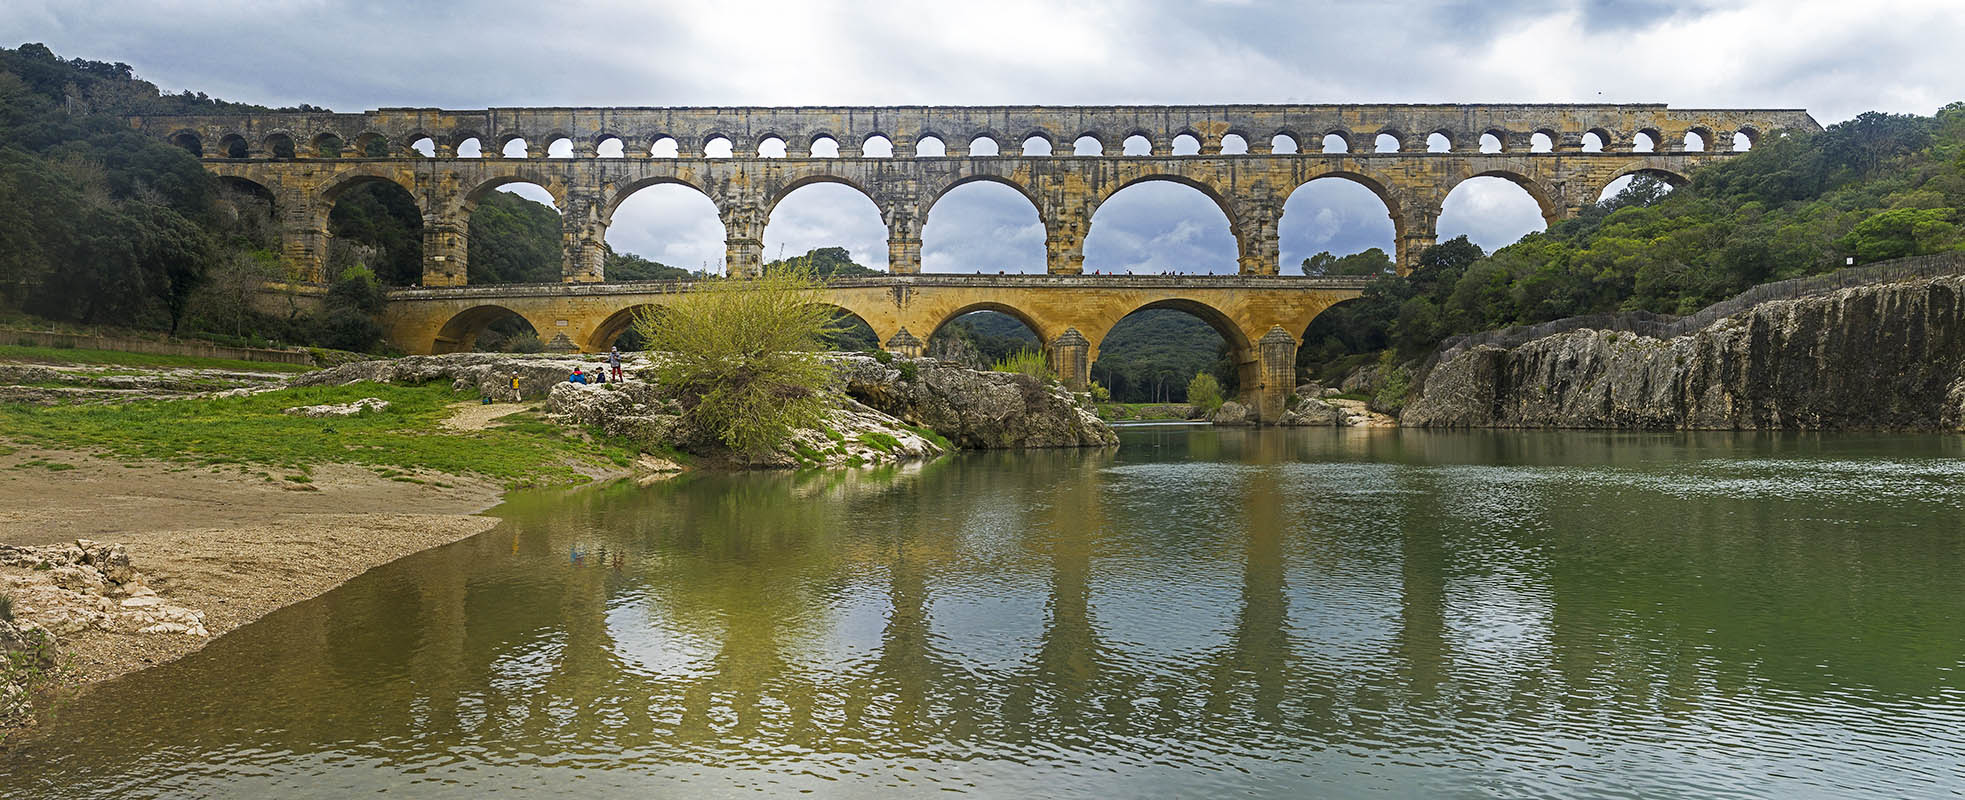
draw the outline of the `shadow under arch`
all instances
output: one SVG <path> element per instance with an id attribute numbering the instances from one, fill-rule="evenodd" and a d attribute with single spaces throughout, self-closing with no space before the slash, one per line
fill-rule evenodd
<path id="1" fill-rule="evenodd" d="M 510 318 L 517 318 L 533 331 L 535 336 L 539 336 L 538 328 L 521 314 L 505 306 L 494 304 L 487 304 L 470 308 L 453 315 L 438 331 L 430 349 L 433 354 L 468 352 L 474 348 L 480 335 L 497 322 Z"/>

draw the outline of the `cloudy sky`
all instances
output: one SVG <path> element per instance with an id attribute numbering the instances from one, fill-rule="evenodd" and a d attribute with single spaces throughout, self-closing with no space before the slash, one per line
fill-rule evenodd
<path id="1" fill-rule="evenodd" d="M 0 43 L 43 42 L 62 55 L 126 62 L 159 86 L 274 106 L 310 103 L 348 112 L 385 106 L 953 104 L 1040 104 L 1346 102 L 1663 102 L 1678 106 L 1804 107 L 1826 125 L 1868 110 L 1925 113 L 1965 96 L 1965 75 L 1955 44 L 1965 40 L 1965 14 L 1957 0 L 1749 0 L 1525 0 L 1521 2 L 1409 2 L 1265 0 L 937 3 L 727 0 L 443 4 L 401 0 L 10 0 L 0 19 Z M 1086 248 L 1087 269 L 1233 271 L 1235 247 L 1222 214 L 1197 192 L 1170 184 L 1145 184 L 1124 190 L 1099 209 Z M 924 266 L 933 271 L 1042 270 L 1044 234 L 1030 205 L 1005 188 L 978 182 L 937 203 L 924 232 Z M 706 198 L 672 187 L 638 193 L 618 214 L 608 240 L 617 248 L 689 268 L 720 265 L 723 235 Z M 1339 181 L 1317 181 L 1291 196 L 1281 230 L 1285 272 L 1319 250 L 1346 253 L 1391 245 L 1391 223 L 1370 193 Z M 767 258 L 836 243 L 875 267 L 885 267 L 885 232 L 870 201 L 841 186 L 800 189 L 775 212 L 766 235 Z M 1497 179 L 1456 189 L 1439 224 L 1442 237 L 1465 233 L 1492 249 L 1542 225 L 1530 199 Z"/>

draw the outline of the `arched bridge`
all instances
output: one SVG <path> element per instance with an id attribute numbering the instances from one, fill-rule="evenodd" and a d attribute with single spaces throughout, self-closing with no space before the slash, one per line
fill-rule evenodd
<path id="1" fill-rule="evenodd" d="M 1358 296 L 1366 279 L 1234 276 L 910 275 L 833 280 L 826 289 L 826 301 L 866 322 L 886 348 L 912 356 L 946 322 L 975 311 L 998 311 L 1019 319 L 1044 342 L 1048 361 L 1066 384 L 1082 391 L 1106 335 L 1124 316 L 1147 308 L 1175 308 L 1202 318 L 1223 337 L 1239 367 L 1241 387 L 1265 420 L 1277 419 L 1294 384 L 1297 344 L 1314 318 L 1332 304 Z M 549 284 L 404 289 L 392 292 L 383 319 L 391 340 L 413 353 L 466 350 L 491 322 L 515 313 L 561 350 L 604 351 L 632 325 L 638 311 L 663 305 L 689 289 L 689 281 Z"/>
<path id="2" fill-rule="evenodd" d="M 890 274 L 920 272 L 922 227 L 932 206 L 949 189 L 975 180 L 1006 183 L 1032 202 L 1045 229 L 1048 273 L 1083 273 L 1083 245 L 1095 210 L 1111 195 L 1139 181 L 1170 180 L 1201 190 L 1221 208 L 1238 243 L 1239 272 L 1250 276 L 1279 274 L 1278 227 L 1285 202 L 1296 188 L 1321 177 L 1355 181 L 1380 197 L 1394 225 L 1396 258 L 1402 272 L 1433 239 L 1443 202 L 1454 185 L 1474 177 L 1504 177 L 1528 191 L 1549 223 L 1573 215 L 1618 177 L 1641 172 L 1680 182 L 1693 166 L 1732 155 L 1735 135 L 1750 141 L 1779 130 L 1820 128 L 1804 110 L 1673 109 L 1661 104 L 1625 105 L 1325 105 L 936 107 L 383 109 L 361 113 L 288 113 L 130 118 L 133 126 L 191 149 L 222 177 L 258 185 L 272 198 L 283 232 L 283 253 L 297 279 L 320 281 L 327 250 L 329 213 L 338 194 L 365 181 L 392 181 L 407 190 L 422 210 L 425 287 L 465 284 L 470 212 L 484 194 L 508 183 L 533 182 L 551 193 L 562 214 L 565 281 L 601 282 L 605 232 L 618 205 L 637 189 L 664 182 L 692 187 L 713 200 L 725 228 L 727 269 L 741 275 L 760 267 L 764 226 L 779 200 L 814 181 L 851 185 L 871 198 L 888 228 Z M 516 140 L 523 140 L 524 159 L 500 156 Z M 1341 152 L 1302 152 L 1329 139 Z M 945 154 L 925 157 L 919 147 L 934 142 Z M 458 157 L 472 142 L 482 148 L 482 157 Z M 891 155 L 871 155 L 870 144 L 891 146 Z"/>

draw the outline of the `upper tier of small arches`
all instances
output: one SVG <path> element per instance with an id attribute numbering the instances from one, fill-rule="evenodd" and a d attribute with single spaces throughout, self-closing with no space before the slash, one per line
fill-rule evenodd
<path id="1" fill-rule="evenodd" d="M 256 158 L 581 157 L 778 157 L 907 158 L 1233 155 L 1283 153 L 1564 152 L 1693 152 L 1749 149 L 1767 131 L 1820 128 L 1805 112 L 1788 110 L 1672 110 L 1660 105 L 1636 106 L 1370 106 L 1210 108 L 1206 107 L 998 109 L 502 109 L 475 112 L 387 109 L 359 114 L 290 114 L 133 118 L 135 124 L 205 158 Z"/>

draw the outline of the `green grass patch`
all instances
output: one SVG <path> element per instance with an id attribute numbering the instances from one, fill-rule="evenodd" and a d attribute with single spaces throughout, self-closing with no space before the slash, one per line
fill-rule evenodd
<path id="1" fill-rule="evenodd" d="M 363 383 L 349 386 L 289 388 L 245 397 L 140 401 L 114 406 L 64 406 L 0 405 L 0 426 L 17 442 L 54 448 L 99 451 L 118 458 L 187 462 L 194 465 L 257 464 L 304 473 L 312 464 L 351 463 L 375 468 L 380 476 L 395 479 L 415 470 L 482 475 L 512 486 L 575 484 L 585 479 L 575 467 L 626 463 L 634 454 L 615 441 L 586 441 L 533 417 L 477 431 L 450 431 L 439 426 L 455 396 L 444 385 L 403 386 Z M 280 414 L 285 407 L 348 402 L 371 395 L 391 402 L 390 409 L 349 418 L 313 419 Z"/>
<path id="2" fill-rule="evenodd" d="M 938 432 L 928 428 L 906 424 L 902 426 L 914 434 L 931 442 L 945 451 L 953 452 L 955 448 L 951 441 Z"/>
<path id="3" fill-rule="evenodd" d="M 51 471 L 62 471 L 76 469 L 75 465 L 66 463 L 50 461 L 43 459 L 35 458 L 14 465 L 12 469 L 28 469 L 39 468 Z"/>
<path id="4" fill-rule="evenodd" d="M 868 431 L 862 433 L 857 437 L 859 442 L 890 457 L 900 448 L 900 443 L 897 437 L 883 432 Z"/>
<path id="5" fill-rule="evenodd" d="M 166 367 L 295 373 L 314 370 L 313 366 L 296 364 L 115 351 L 14 345 L 0 345 L 0 361 L 13 361 L 54 364 L 96 364 L 155 368 Z"/>

